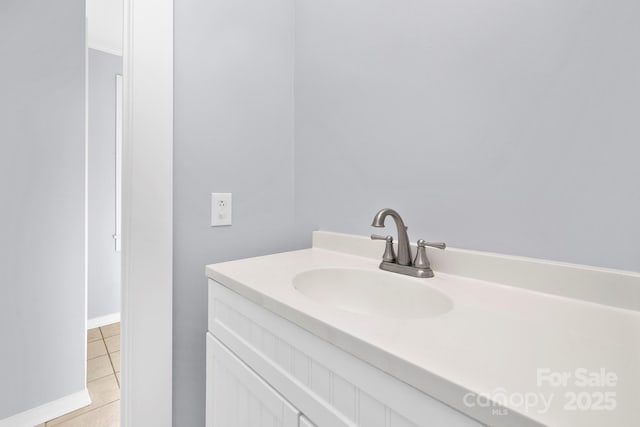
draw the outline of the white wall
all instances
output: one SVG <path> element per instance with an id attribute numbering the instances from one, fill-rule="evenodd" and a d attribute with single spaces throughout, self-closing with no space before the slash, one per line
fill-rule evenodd
<path id="1" fill-rule="evenodd" d="M 640 271 L 640 200 L 638 167 L 640 130 L 640 43 L 640 3 L 630 0 L 612 2 L 560 0 L 509 2 L 499 0 L 425 1 L 299 0 L 296 4 L 296 217 L 310 228 L 368 234 L 373 215 L 380 207 L 396 207 L 409 225 L 410 237 L 446 242 L 453 246 Z"/>
<path id="2" fill-rule="evenodd" d="M 84 243 L 85 93 L 85 13 L 83 0 L 62 0 L 54 2 L 26 0 L 7 0 L 0 4 L 0 55 L 3 65 L 0 69 L 0 176 L 0 222 L 3 228 L 0 244 L 0 415 L 1 419 L 83 390 L 85 386 L 85 292 Z"/>
<path id="3" fill-rule="evenodd" d="M 89 128 L 88 175 L 89 190 L 88 195 L 88 320 L 120 312 L 121 292 L 121 259 L 120 252 L 116 252 L 113 236 L 115 232 L 115 189 L 116 183 L 115 166 L 116 110 L 116 74 L 122 74 L 122 57 L 91 49 L 89 53 L 88 98 Z"/>
<path id="4" fill-rule="evenodd" d="M 205 348 L 207 290 L 204 268 L 209 263 L 292 249 L 293 199 L 293 0 L 259 1 L 189 0 L 175 3 L 175 94 L 174 181 L 174 426 L 204 426 Z M 210 228 L 210 192 L 233 192 L 233 227 Z"/>

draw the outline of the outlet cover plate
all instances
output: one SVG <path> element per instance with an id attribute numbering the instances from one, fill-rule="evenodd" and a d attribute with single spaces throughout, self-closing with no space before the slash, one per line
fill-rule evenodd
<path id="1" fill-rule="evenodd" d="M 211 202 L 211 227 L 224 226 L 228 226 L 232 225 L 232 193 L 212 193 Z"/>

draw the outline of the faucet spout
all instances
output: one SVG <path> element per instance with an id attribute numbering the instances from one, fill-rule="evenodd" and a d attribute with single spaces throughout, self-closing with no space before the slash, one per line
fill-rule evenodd
<path id="1" fill-rule="evenodd" d="M 380 210 L 375 216 L 371 226 L 380 228 L 384 226 L 385 220 L 387 216 L 391 216 L 396 223 L 398 238 L 398 249 L 397 264 L 407 266 L 412 264 L 410 244 L 407 231 L 407 228 L 398 212 L 390 208 L 386 208 Z"/>

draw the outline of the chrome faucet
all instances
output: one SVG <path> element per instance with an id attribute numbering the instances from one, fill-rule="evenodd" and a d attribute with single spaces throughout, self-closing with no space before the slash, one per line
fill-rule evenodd
<path id="1" fill-rule="evenodd" d="M 418 240 L 416 258 L 412 260 L 411 248 L 406 226 L 398 212 L 392 209 L 386 208 L 380 210 L 373 219 L 372 226 L 380 228 L 384 227 L 385 220 L 387 216 L 391 216 L 394 220 L 397 228 L 398 240 L 398 255 L 396 259 L 393 247 L 393 238 L 390 236 L 381 236 L 372 234 L 370 239 L 377 240 L 386 240 L 385 252 L 381 264 L 379 269 L 421 278 L 428 278 L 434 276 L 426 252 L 426 246 L 442 249 L 446 248 L 445 243 L 430 243 L 423 240 Z"/>

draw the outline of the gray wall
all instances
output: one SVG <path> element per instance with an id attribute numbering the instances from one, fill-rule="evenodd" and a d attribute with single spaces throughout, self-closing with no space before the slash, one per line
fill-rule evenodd
<path id="1" fill-rule="evenodd" d="M 66 396 L 84 389 L 85 339 L 84 225 L 85 39 L 84 33 L 85 13 L 83 0 L 38 1 L 30 0 L 5 0 L 0 3 L 0 55 L 3 65 L 0 69 L 0 188 L 2 236 L 0 240 L 0 372 L 0 419 Z"/>
<path id="2" fill-rule="evenodd" d="M 310 231 L 315 228 L 365 234 L 377 208 L 395 206 L 406 218 L 412 237 L 446 241 L 453 246 L 639 270 L 640 229 L 634 221 L 640 214 L 637 165 L 640 124 L 635 117 L 640 105 L 640 57 L 638 7 L 632 0 L 614 2 L 572 1 L 507 2 L 492 0 L 402 2 L 382 1 L 296 1 L 294 49 L 290 0 L 274 2 L 190 0 L 176 3 L 175 24 L 174 425 L 204 426 L 204 389 L 206 310 L 205 264 L 297 248 L 310 243 Z M 234 226 L 214 229 L 208 227 L 211 191 L 234 192 Z"/>
<path id="3" fill-rule="evenodd" d="M 115 251 L 115 242 L 112 236 L 115 232 L 115 178 L 116 74 L 122 74 L 122 57 L 90 49 L 89 54 L 88 96 L 89 162 L 88 182 L 89 186 L 88 197 L 89 208 L 88 221 L 88 244 L 88 318 L 92 319 L 120 312 L 121 266 L 120 253 Z"/>
<path id="4" fill-rule="evenodd" d="M 210 263 L 292 249 L 293 199 L 293 0 L 259 1 L 189 0 L 175 3 L 175 111 L 174 164 L 174 426 L 204 426 L 205 348 L 207 289 L 204 266 Z M 233 223 L 232 227 L 210 228 L 210 192 L 233 192 Z"/>
<path id="5" fill-rule="evenodd" d="M 379 207 L 396 207 L 409 225 L 410 237 L 447 241 L 451 246 L 552 259 L 640 271 L 640 200 L 638 162 L 640 155 L 640 43 L 640 4 L 636 1 L 556 1 L 507 2 L 499 0 L 428 1 L 389 1 L 299 0 L 296 4 L 296 161 L 296 215 L 307 227 L 361 234 L 371 233 L 370 221 Z"/>

